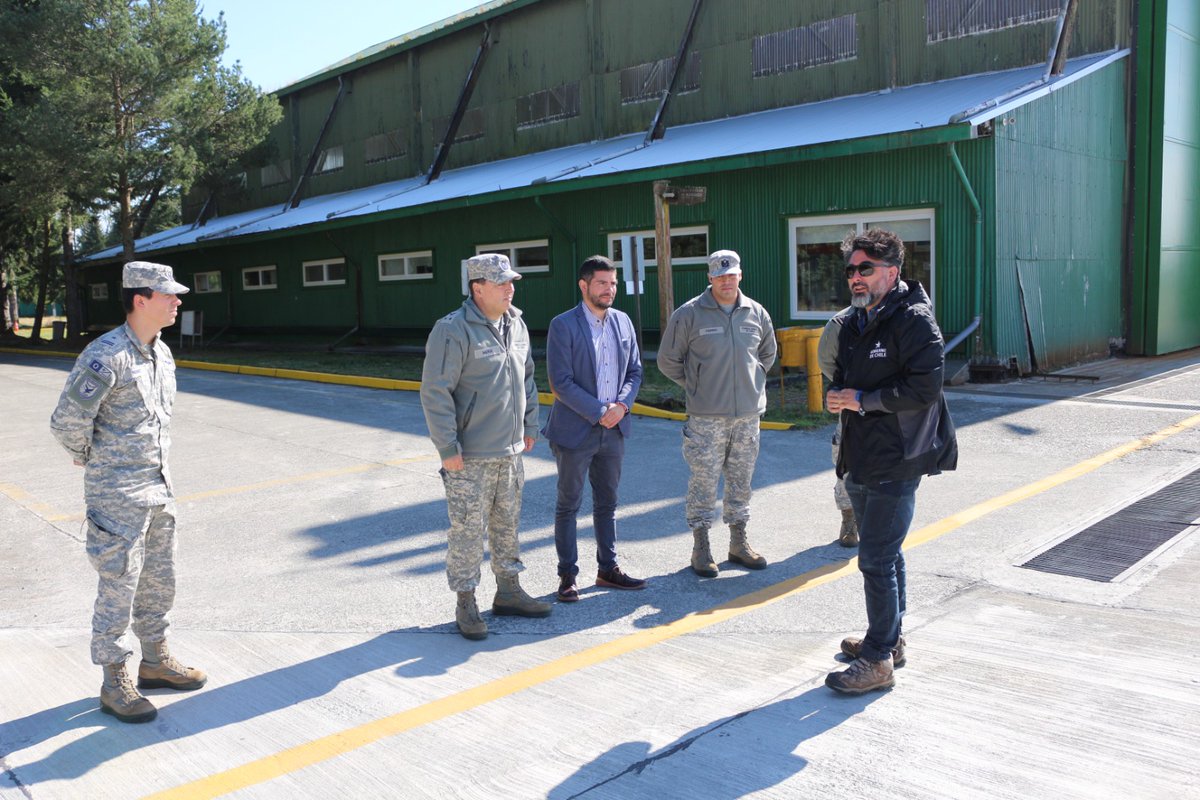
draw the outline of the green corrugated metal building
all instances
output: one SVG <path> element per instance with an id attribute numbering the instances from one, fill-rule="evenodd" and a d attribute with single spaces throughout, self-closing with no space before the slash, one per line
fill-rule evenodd
<path id="1" fill-rule="evenodd" d="M 896 229 L 911 246 L 905 273 L 930 287 L 941 326 L 975 364 L 1041 371 L 1107 354 L 1115 342 L 1143 354 L 1200 345 L 1200 324 L 1182 312 L 1197 295 L 1196 187 L 1196 11 L 1181 0 L 810 0 L 786 4 L 763 0 L 497 0 L 437 25 L 391 40 L 277 92 L 286 114 L 274 135 L 279 157 L 218 197 L 189 197 L 184 226 L 139 240 L 138 255 L 170 263 L 195 290 L 184 307 L 204 311 L 206 328 L 421 332 L 462 300 L 461 260 L 483 250 L 507 251 L 524 274 L 516 299 L 535 331 L 577 300 L 574 268 L 589 253 L 623 256 L 625 235 L 653 259 L 654 180 L 707 187 L 706 203 L 671 208 L 675 305 L 704 289 L 704 253 L 723 247 L 740 251 L 747 270 L 742 289 L 766 305 L 778 326 L 818 324 L 848 301 L 835 244 L 850 227 L 878 224 Z M 87 258 L 92 323 L 119 321 L 117 250 Z M 659 327 L 655 263 L 650 263 L 639 310 L 648 331 Z M 660 111 L 665 135 L 646 135 Z"/>

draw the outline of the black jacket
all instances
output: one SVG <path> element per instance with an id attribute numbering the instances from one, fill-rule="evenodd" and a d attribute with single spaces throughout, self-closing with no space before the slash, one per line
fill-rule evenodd
<path id="1" fill-rule="evenodd" d="M 871 485 L 886 481 L 904 480 L 954 469 L 957 463 L 957 447 L 954 429 L 943 394 L 944 343 L 927 294 L 918 282 L 900 281 L 879 305 L 877 314 L 860 334 L 858 325 L 864 312 L 859 311 L 845 320 L 840 332 L 833 386 L 861 390 L 864 413 L 843 411 L 843 433 L 837 468 L 839 478 L 849 472 L 856 483 Z"/>

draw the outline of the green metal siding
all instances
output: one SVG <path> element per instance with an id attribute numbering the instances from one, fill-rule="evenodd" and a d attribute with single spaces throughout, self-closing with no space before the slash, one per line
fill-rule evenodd
<path id="1" fill-rule="evenodd" d="M 1124 121 L 1126 64 L 1121 61 L 1006 115 L 1008 124 L 998 124 L 994 138 L 996 158 L 994 302 L 991 313 L 997 333 L 996 350 L 1003 363 L 1014 357 L 1023 373 L 1033 369 L 1046 370 L 1108 354 L 1110 339 L 1120 338 L 1125 176 L 1127 150 Z"/>

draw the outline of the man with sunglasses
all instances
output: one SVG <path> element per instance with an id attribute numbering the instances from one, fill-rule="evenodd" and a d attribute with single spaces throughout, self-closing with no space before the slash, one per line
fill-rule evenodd
<path id="1" fill-rule="evenodd" d="M 864 638 L 846 638 L 841 645 L 842 653 L 854 659 L 847 670 L 828 674 L 825 685 L 840 693 L 855 695 L 894 686 L 893 669 L 905 665 L 902 619 L 905 609 L 905 565 L 902 547 L 915 509 L 915 493 L 923 476 L 954 469 L 957 461 L 956 437 L 943 394 L 943 340 L 927 293 L 918 282 L 900 280 L 905 245 L 897 234 L 879 228 L 846 235 L 841 244 L 854 312 L 844 320 L 839 336 L 833 383 L 827 395 L 827 410 L 841 415 L 842 436 L 836 473 L 844 478 L 859 530 L 859 568 L 864 578 L 868 628 Z"/>

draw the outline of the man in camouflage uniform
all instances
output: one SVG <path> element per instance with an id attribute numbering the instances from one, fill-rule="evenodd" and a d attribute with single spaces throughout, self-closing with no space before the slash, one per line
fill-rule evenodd
<path id="1" fill-rule="evenodd" d="M 854 312 L 854 307 L 847 307 L 833 316 L 826 324 L 819 339 L 818 350 L 818 361 L 819 367 L 826 380 L 832 382 L 835 369 L 839 335 L 844 320 Z M 835 504 L 841 513 L 842 519 L 838 540 L 842 547 L 857 547 L 859 541 L 857 523 L 854 516 L 851 500 L 845 486 L 843 478 L 835 476 L 834 493 Z M 842 424 L 840 415 L 832 440 L 832 462 L 835 467 L 838 463 L 842 433 Z"/>
<path id="2" fill-rule="evenodd" d="M 492 614 L 543 617 L 550 615 L 551 605 L 534 600 L 520 587 L 518 573 L 525 568 L 519 557 L 517 532 L 524 479 L 522 453 L 532 449 L 537 435 L 538 399 L 528 330 L 518 308 L 512 306 L 515 281 L 521 278 L 503 254 L 482 254 L 466 260 L 470 294 L 461 307 L 437 322 L 428 337 L 420 394 L 429 433 L 442 461 L 441 476 L 446 490 L 450 527 L 446 569 L 450 588 L 457 593 L 456 623 L 463 637 L 474 640 L 486 638 L 488 630 L 478 611 L 474 592 L 480 580 L 486 531 L 498 588 L 493 603 Z"/>
<path id="3" fill-rule="evenodd" d="M 683 453 L 690 470 L 685 512 L 694 537 L 691 568 L 702 577 L 716 577 L 719 571 L 711 555 L 708 535 L 715 518 L 717 484 L 723 474 L 725 482 L 723 520 L 730 528 L 729 560 L 752 569 L 765 569 L 767 560 L 750 547 L 747 536 L 751 482 L 759 448 L 759 421 L 766 408 L 765 375 L 775 361 L 777 346 L 772 322 L 767 310 L 739 290 L 742 273 L 739 256 L 732 250 L 718 250 L 709 256 L 709 288 L 673 312 L 663 333 L 657 361 L 661 373 L 685 388 L 688 419 L 683 430 Z"/>
<path id="4" fill-rule="evenodd" d="M 174 322 L 180 302 L 177 296 L 190 290 L 174 280 L 170 266 L 135 261 L 124 265 L 122 299 L 128 316 L 125 324 L 94 341 L 79 356 L 51 418 L 51 432 L 84 470 L 88 558 L 100 576 L 94 613 L 91 651 L 92 661 L 104 668 L 100 710 L 126 722 L 148 722 L 156 717 L 156 708 L 137 691 L 125 665 L 132 652 L 127 633 L 131 623 L 142 653 L 137 685 L 142 688 L 200 689 L 207 679 L 202 671 L 181 665 L 169 652 L 165 639 L 175 592 L 175 503 L 167 462 L 170 443 L 169 426 L 176 389 L 174 360 L 158 334 Z"/>

